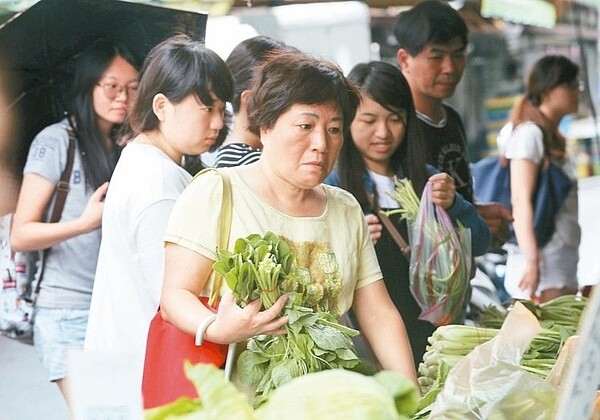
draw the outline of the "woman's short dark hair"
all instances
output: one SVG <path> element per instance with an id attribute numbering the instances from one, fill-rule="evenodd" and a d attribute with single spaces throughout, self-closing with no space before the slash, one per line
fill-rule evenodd
<path id="1" fill-rule="evenodd" d="M 177 35 L 162 42 L 153 48 L 145 60 L 140 77 L 137 100 L 130 116 L 130 124 L 134 134 L 158 128 L 159 121 L 153 111 L 152 103 L 156 94 L 163 93 L 171 103 L 179 103 L 191 94 L 196 95 L 203 104 L 210 106 L 214 103 L 213 94 L 222 101 L 226 102 L 230 101 L 233 93 L 233 82 L 231 74 L 225 62 L 213 51 L 204 46 L 200 41 L 194 41 L 185 35 Z"/>
<path id="2" fill-rule="evenodd" d="M 526 96 L 534 106 L 539 106 L 542 101 L 542 96 L 550 91 L 559 85 L 576 81 L 579 71 L 579 66 L 566 57 L 561 55 L 547 55 L 538 60 L 533 66 L 529 73 L 526 88 Z"/>
<path id="3" fill-rule="evenodd" d="M 262 63 L 268 58 L 280 51 L 284 51 L 289 47 L 283 42 L 267 36 L 259 35 L 242 41 L 232 50 L 227 59 L 226 62 L 233 76 L 235 88 L 232 103 L 233 112 L 238 114 L 240 107 L 240 99 L 242 92 L 250 89 L 255 68 Z"/>
<path id="4" fill-rule="evenodd" d="M 248 113 L 248 129 L 253 133 L 259 136 L 261 128 L 269 129 L 273 127 L 280 116 L 295 104 L 321 104 L 333 102 L 342 113 L 344 129 L 348 128 L 355 114 L 359 101 L 359 95 L 352 83 L 348 81 L 339 67 L 333 62 L 312 57 L 304 53 L 291 51 L 279 54 L 267 61 L 259 68 L 253 83 L 252 94 L 249 102 Z"/>
<path id="5" fill-rule="evenodd" d="M 110 179 L 113 170 L 116 163 L 116 154 L 108 150 L 104 137 L 99 128 L 93 102 L 93 95 L 94 89 L 107 69 L 115 58 L 120 56 L 135 68 L 138 68 L 137 62 L 132 53 L 123 46 L 104 39 L 99 39 L 86 49 L 76 58 L 75 69 L 75 75 L 72 88 L 72 101 L 70 113 L 74 118 L 79 147 L 82 157 L 83 168 L 88 186 L 94 189 Z M 117 132 L 118 128 L 113 131 Z"/>
<path id="6" fill-rule="evenodd" d="M 416 56 L 424 49 L 426 45 L 431 43 L 440 44 L 446 44 L 458 36 L 466 47 L 468 40 L 468 27 L 458 12 L 449 5 L 437 0 L 430 1 L 422 1 L 410 9 L 399 14 L 394 29 L 394 33 L 400 47 L 408 51 L 411 56 Z"/>

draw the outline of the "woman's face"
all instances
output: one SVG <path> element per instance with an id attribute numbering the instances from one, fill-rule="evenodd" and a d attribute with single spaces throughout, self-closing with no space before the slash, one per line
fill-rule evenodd
<path id="1" fill-rule="evenodd" d="M 214 103 L 210 106 L 203 104 L 195 94 L 190 94 L 178 103 L 172 103 L 165 98 L 164 107 L 159 118 L 159 128 L 166 152 L 178 162 L 183 154 L 196 155 L 206 152 L 216 141 L 218 135 L 224 123 L 225 102 L 213 96 Z"/>
<path id="2" fill-rule="evenodd" d="M 406 110 L 399 114 L 390 111 L 368 96 L 363 95 L 350 129 L 353 141 L 362 156 L 368 169 L 383 175 L 394 173 L 396 168 L 389 168 L 391 156 L 400 145 L 405 133 Z"/>
<path id="3" fill-rule="evenodd" d="M 138 72 L 132 65 L 120 56 L 116 56 L 110 64 L 94 88 L 93 93 L 93 105 L 100 129 L 109 130 L 116 124 L 122 124 L 135 100 L 138 82 Z"/>
<path id="4" fill-rule="evenodd" d="M 311 189 L 322 183 L 334 166 L 337 156 L 343 142 L 343 117 L 341 112 L 333 101 L 322 104 L 294 104 L 285 112 L 281 114 L 272 128 L 260 130 L 263 153 L 262 159 L 278 177 L 298 188 L 303 189 Z"/>
<path id="5" fill-rule="evenodd" d="M 579 82 L 577 79 L 570 82 L 559 85 L 552 89 L 547 95 L 545 99 L 548 103 L 551 106 L 556 110 L 557 114 L 564 115 L 572 114 L 577 112 L 580 98 L 580 89 Z"/>

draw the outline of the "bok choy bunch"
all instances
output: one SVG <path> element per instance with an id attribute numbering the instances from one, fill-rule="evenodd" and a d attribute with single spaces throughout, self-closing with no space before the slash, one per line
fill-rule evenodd
<path id="1" fill-rule="evenodd" d="M 257 405 L 261 403 L 268 392 L 304 374 L 335 368 L 353 369 L 359 367 L 360 361 L 354 348 L 352 337 L 358 335 L 358 331 L 339 324 L 336 314 L 328 310 L 330 301 L 336 297 L 342 285 L 331 282 L 322 284 L 312 281 L 308 270 L 298 266 L 297 261 L 288 244 L 271 231 L 262 236 L 254 234 L 236 240 L 233 251 L 218 249 L 214 270 L 222 275 L 232 291 L 237 303 L 243 307 L 253 300 L 261 299 L 263 309 L 271 307 L 282 294 L 288 294 L 288 299 L 282 315 L 288 315 L 289 321 L 285 328 L 288 334 L 278 335 L 262 335 L 250 339 L 237 361 L 238 376 L 246 386 L 256 387 Z"/>

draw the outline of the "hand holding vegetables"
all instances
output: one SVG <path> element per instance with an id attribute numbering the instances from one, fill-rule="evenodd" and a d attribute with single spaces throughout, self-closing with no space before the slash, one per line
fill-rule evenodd
<path id="1" fill-rule="evenodd" d="M 340 279 L 333 275 L 320 282 L 314 281 L 309 270 L 299 266 L 288 244 L 271 231 L 262 236 L 254 233 L 245 238 L 239 238 L 235 243 L 233 251 L 218 249 L 214 270 L 222 275 L 232 291 L 232 295 L 242 311 L 250 309 L 252 315 L 276 316 L 283 308 L 286 316 L 263 325 L 271 326 L 268 331 L 256 331 L 256 336 L 248 341 L 246 350 L 240 355 L 237 363 L 238 375 L 246 386 L 255 386 L 258 403 L 272 390 L 304 374 L 334 368 L 355 368 L 360 365 L 351 338 L 359 332 L 339 324 L 332 309 L 341 288 Z M 317 255 L 323 265 L 330 265 L 333 270 L 336 261 L 329 254 L 323 253 Z M 281 318 L 290 321 L 285 325 L 286 335 L 272 335 L 272 332 L 279 332 Z M 228 296 L 224 304 L 231 303 Z M 288 295 L 287 302 L 282 296 Z M 263 313 L 257 312 L 264 307 Z"/>
<path id="2" fill-rule="evenodd" d="M 276 301 L 272 307 L 261 311 L 262 303 L 260 299 L 256 299 L 243 308 L 237 305 L 234 296 L 229 290 L 222 296 L 215 321 L 208 328 L 205 334 L 205 338 L 216 343 L 225 344 L 239 342 L 258 335 L 265 334 L 278 334 L 285 333 L 284 325 L 288 322 L 288 316 L 281 316 L 282 311 L 287 299 L 287 295 L 283 295 Z"/>

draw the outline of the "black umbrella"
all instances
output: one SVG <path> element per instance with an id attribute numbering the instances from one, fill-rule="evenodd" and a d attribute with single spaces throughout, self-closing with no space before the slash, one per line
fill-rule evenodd
<path id="1" fill-rule="evenodd" d="M 184 33 L 197 40 L 204 40 L 207 16 L 197 13 L 117 0 L 42 0 L 23 12 L 17 14 L 0 26 L 0 58 L 15 84 L 1 87 L 8 93 L 10 108 L 17 116 L 21 131 L 20 137 L 22 150 L 26 151 L 34 135 L 44 127 L 63 118 L 65 109 L 64 93 L 72 76 L 73 57 L 97 39 L 104 38 L 124 44 L 138 59 L 140 64 L 151 48 L 163 40 L 176 33 Z"/>

